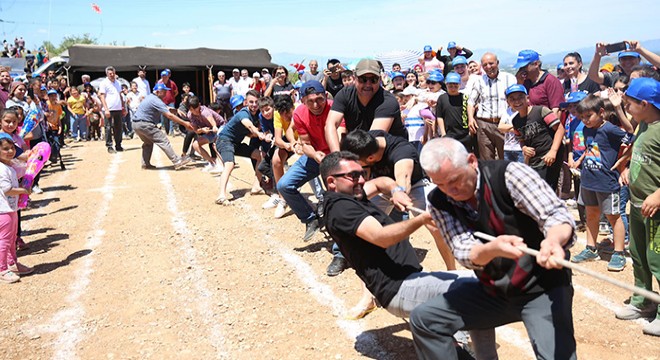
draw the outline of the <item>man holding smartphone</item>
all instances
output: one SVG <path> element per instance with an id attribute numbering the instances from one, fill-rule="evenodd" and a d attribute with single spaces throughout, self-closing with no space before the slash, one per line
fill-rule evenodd
<path id="1" fill-rule="evenodd" d="M 633 67 L 639 65 L 641 61 L 640 53 L 633 51 L 628 51 L 628 42 L 621 42 L 612 44 L 598 43 L 596 45 L 596 50 L 590 65 L 588 73 L 589 78 L 598 84 L 607 87 L 612 87 L 617 80 L 621 75 L 625 75 L 629 76 Z M 613 52 L 619 52 L 618 56 L 619 64 L 623 72 L 618 72 L 604 73 L 599 71 L 601 58 Z"/>

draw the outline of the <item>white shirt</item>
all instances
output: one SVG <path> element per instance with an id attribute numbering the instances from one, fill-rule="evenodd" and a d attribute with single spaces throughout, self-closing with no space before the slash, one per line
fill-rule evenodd
<path id="1" fill-rule="evenodd" d="M 519 141 L 512 128 L 511 131 L 504 134 L 504 151 L 522 151 Z M 500 124 L 512 125 L 512 121 L 519 112 L 513 110 L 509 107 L 507 107 L 506 111 L 500 120 Z"/>
<path id="2" fill-rule="evenodd" d="M 18 195 L 8 196 L 5 193 L 13 188 L 17 188 L 19 186 L 17 176 L 15 170 L 9 166 L 5 165 L 4 163 L 0 163 L 0 213 L 7 213 L 16 212 L 18 208 Z"/>
<path id="3" fill-rule="evenodd" d="M 476 117 L 481 118 L 500 118 L 505 114 L 507 107 L 505 91 L 509 86 L 517 83 L 515 76 L 511 74 L 500 71 L 495 79 L 491 79 L 485 74 L 477 77 L 469 82 L 472 82 L 472 89 L 469 95 L 468 104 L 473 105 L 479 105 Z"/>
<path id="4" fill-rule="evenodd" d="M 145 97 L 149 94 L 151 93 L 151 89 L 149 81 L 145 78 L 146 79 L 141 79 L 139 76 L 132 80 L 132 81 L 136 83 L 138 87 L 138 92 L 141 96 Z"/>
<path id="5" fill-rule="evenodd" d="M 98 94 L 105 94 L 105 101 L 109 111 L 121 111 L 123 108 L 121 97 L 121 87 L 120 83 L 116 79 L 113 83 L 107 78 L 102 80 L 99 86 Z"/>

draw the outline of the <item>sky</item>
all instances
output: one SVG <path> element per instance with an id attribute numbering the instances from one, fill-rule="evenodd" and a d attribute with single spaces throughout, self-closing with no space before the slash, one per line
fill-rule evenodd
<path id="1" fill-rule="evenodd" d="M 95 1 L 65 0 L 0 0 L 0 34 L 10 42 L 17 36 L 23 36 L 29 49 L 48 40 L 58 45 L 64 36 L 88 33 L 101 44 L 114 43 L 130 46 L 159 46 L 178 49 L 201 47 L 224 49 L 266 48 L 272 53 L 316 54 L 329 57 L 345 57 L 358 58 L 392 50 L 420 50 L 427 44 L 446 47 L 449 40 L 471 49 L 504 50 L 515 54 L 522 49 L 533 49 L 543 54 L 564 51 L 593 45 L 598 41 L 611 43 L 627 39 L 643 40 L 660 38 L 660 28 L 657 24 L 660 0 L 608 0 L 590 1 L 568 0 L 492 0 L 488 1 L 392 0 L 254 0 L 250 1 L 208 0 L 99 0 Z M 92 2 L 101 8 L 101 15 L 92 10 Z"/>

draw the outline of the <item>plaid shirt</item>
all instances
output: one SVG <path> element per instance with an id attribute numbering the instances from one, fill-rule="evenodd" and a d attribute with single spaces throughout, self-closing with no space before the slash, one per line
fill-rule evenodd
<path id="1" fill-rule="evenodd" d="M 569 212 L 565 205 L 556 195 L 543 179 L 531 168 L 524 164 L 512 162 L 507 167 L 505 173 L 505 185 L 508 190 L 516 208 L 536 221 L 541 231 L 546 235 L 548 230 L 553 226 L 566 223 L 574 227 L 575 223 L 573 217 Z M 444 240 L 452 250 L 457 261 L 466 268 L 475 269 L 480 269 L 484 267 L 471 263 L 470 254 L 472 247 L 483 242 L 475 238 L 471 230 L 448 212 L 436 209 L 429 202 L 428 209 L 437 225 Z M 476 221 L 479 217 L 478 212 L 465 202 L 459 202 L 447 197 L 448 201 L 453 205 L 466 210 L 470 220 Z M 577 238 L 574 231 L 572 239 L 565 245 L 564 249 L 572 248 Z M 481 186 L 479 169 L 477 175 L 476 194 Z"/>
<path id="2" fill-rule="evenodd" d="M 510 85 L 517 84 L 517 80 L 514 75 L 500 71 L 495 79 L 490 79 L 486 74 L 479 76 L 473 76 L 469 79 L 472 83 L 471 90 L 469 94 L 468 104 L 473 105 L 479 105 L 477 111 L 476 117 L 481 118 L 501 118 L 506 112 L 507 107 L 505 91 Z"/>

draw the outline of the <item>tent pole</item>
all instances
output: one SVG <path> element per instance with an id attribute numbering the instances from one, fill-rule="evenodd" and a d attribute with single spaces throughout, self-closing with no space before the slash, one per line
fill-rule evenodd
<path id="1" fill-rule="evenodd" d="M 213 65 L 207 65 L 208 73 L 208 77 L 209 95 L 210 103 L 216 102 L 215 101 L 215 94 L 213 90 L 213 73 L 212 71 Z"/>

